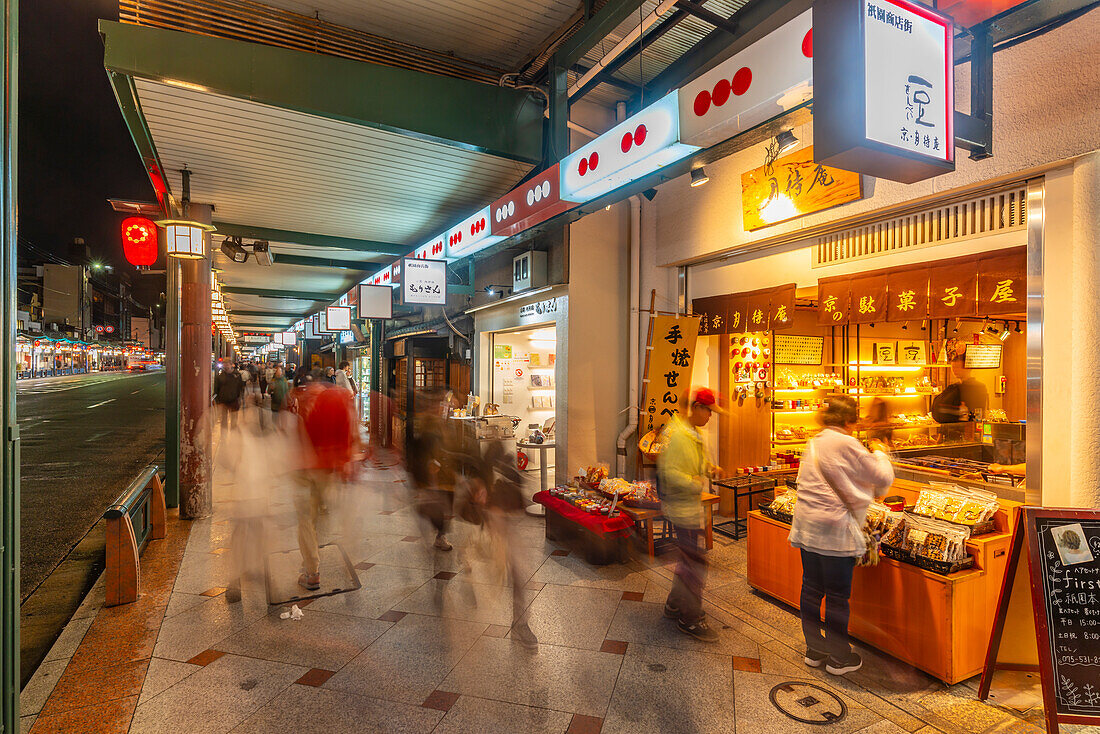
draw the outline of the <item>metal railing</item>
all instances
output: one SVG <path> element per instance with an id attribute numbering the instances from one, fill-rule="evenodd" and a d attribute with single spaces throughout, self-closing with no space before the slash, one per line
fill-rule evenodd
<path id="1" fill-rule="evenodd" d="M 149 540 L 166 538 L 167 513 L 164 493 L 157 465 L 149 465 L 138 474 L 102 516 L 107 520 L 105 562 L 106 606 L 114 606 L 136 601 L 140 582 L 140 555 Z"/>

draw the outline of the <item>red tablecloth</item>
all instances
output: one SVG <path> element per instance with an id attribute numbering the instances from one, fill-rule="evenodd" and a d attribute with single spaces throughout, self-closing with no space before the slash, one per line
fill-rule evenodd
<path id="1" fill-rule="evenodd" d="M 627 538 L 634 523 L 630 517 L 621 513 L 617 516 L 610 518 L 600 515 L 596 515 L 583 511 L 565 500 L 554 496 L 545 490 L 537 493 L 533 496 L 533 501 L 546 507 L 548 511 L 552 511 L 567 519 L 582 525 L 592 531 L 601 534 L 611 534 Z"/>

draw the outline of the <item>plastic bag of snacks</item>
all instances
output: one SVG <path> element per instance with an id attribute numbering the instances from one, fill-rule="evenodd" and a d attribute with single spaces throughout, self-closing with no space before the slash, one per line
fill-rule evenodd
<path id="1" fill-rule="evenodd" d="M 900 548 L 904 548 L 905 540 L 906 521 L 904 513 L 890 511 L 883 519 L 883 528 L 881 538 L 881 543 Z"/>
<path id="2" fill-rule="evenodd" d="M 796 490 L 789 489 L 785 492 L 775 497 L 770 504 L 770 509 L 776 512 L 786 514 L 793 515 L 795 505 L 797 498 Z"/>
<path id="3" fill-rule="evenodd" d="M 608 477 L 609 473 L 608 465 L 603 463 L 599 463 L 582 468 L 581 473 L 586 483 L 591 486 L 599 486 L 601 482 Z"/>
<path id="4" fill-rule="evenodd" d="M 913 510 L 917 514 L 942 520 L 972 526 L 991 519 L 999 507 L 997 497 L 994 493 L 973 489 L 966 489 L 952 484 L 934 483 L 921 491 Z"/>
<path id="5" fill-rule="evenodd" d="M 966 555 L 965 546 L 970 534 L 967 528 L 933 519 L 912 515 L 907 519 L 904 549 L 913 555 L 926 558 L 933 561 L 956 562 L 963 560 Z"/>

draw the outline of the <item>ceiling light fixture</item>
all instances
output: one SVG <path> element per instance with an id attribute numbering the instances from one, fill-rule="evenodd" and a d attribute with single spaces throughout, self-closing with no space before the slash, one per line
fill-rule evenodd
<path id="1" fill-rule="evenodd" d="M 271 266 L 274 262 L 274 256 L 267 241 L 257 241 L 253 243 L 253 255 L 255 260 L 259 265 L 267 267 Z"/>
<path id="2" fill-rule="evenodd" d="M 709 181 L 709 177 L 705 172 L 703 167 L 691 169 L 691 177 L 690 186 L 694 188 L 703 185 Z"/>
<path id="3" fill-rule="evenodd" d="M 778 153 L 781 154 L 794 148 L 798 144 L 799 140 L 791 130 L 785 130 L 776 135 L 776 141 L 778 148 Z"/>

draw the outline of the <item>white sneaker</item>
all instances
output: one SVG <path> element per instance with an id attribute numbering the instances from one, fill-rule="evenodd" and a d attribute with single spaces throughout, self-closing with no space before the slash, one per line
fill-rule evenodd
<path id="1" fill-rule="evenodd" d="M 451 551 L 453 547 L 442 533 L 437 535 L 434 545 L 435 548 L 441 551 Z"/>

